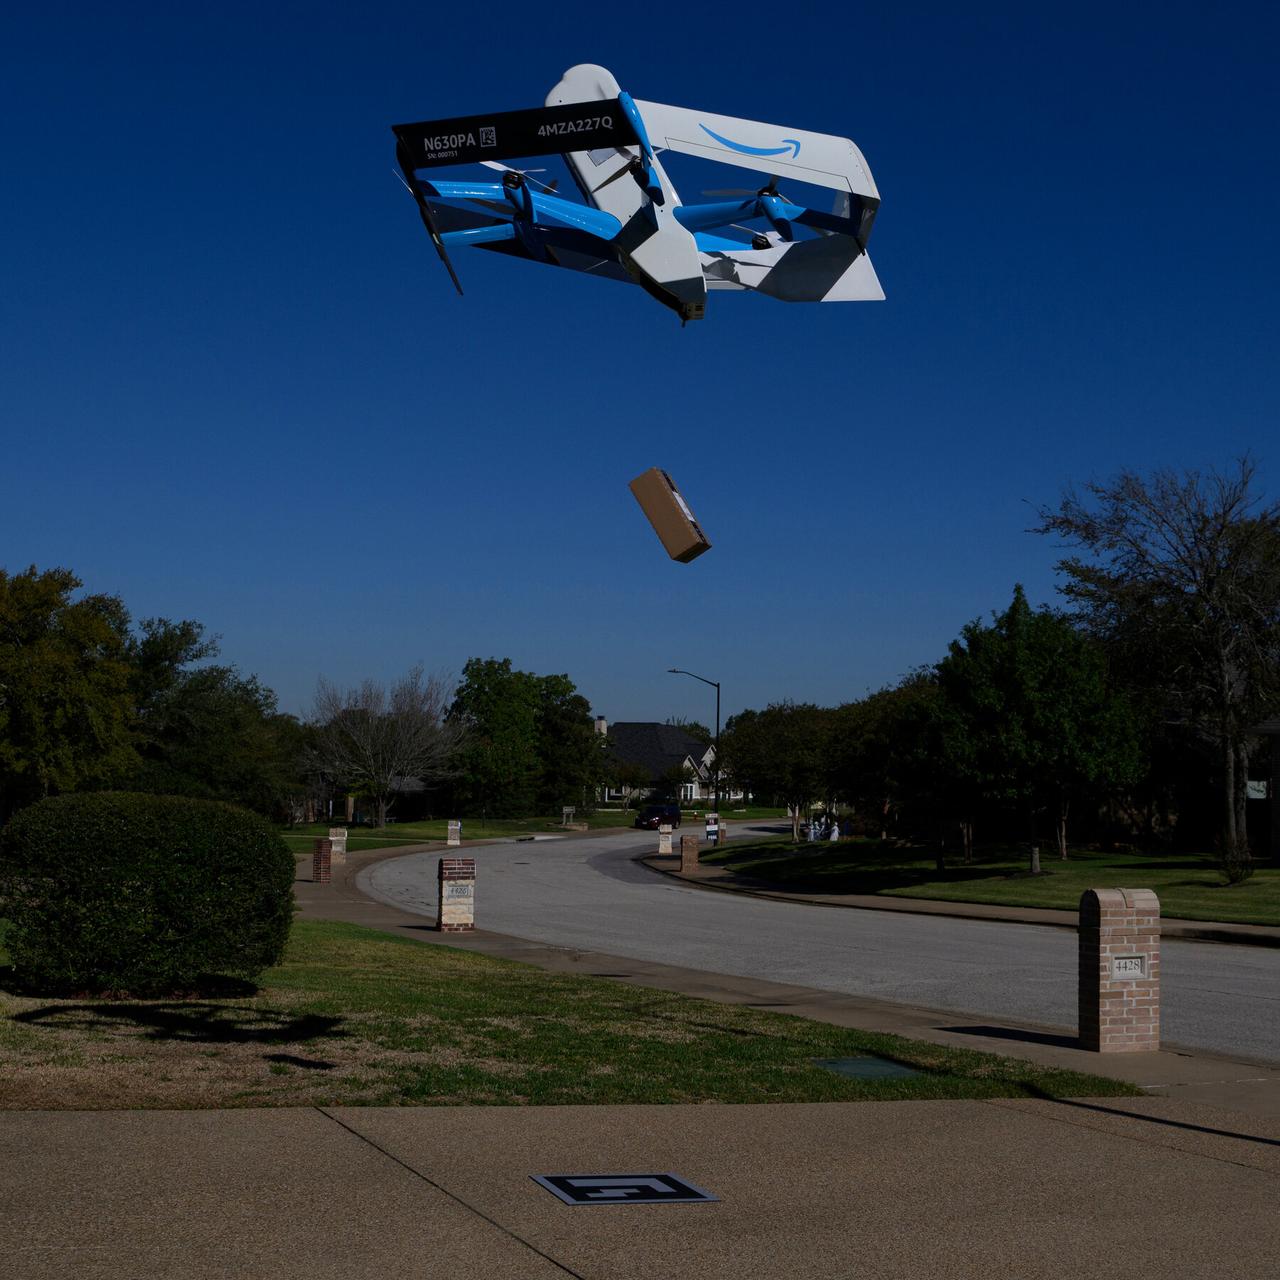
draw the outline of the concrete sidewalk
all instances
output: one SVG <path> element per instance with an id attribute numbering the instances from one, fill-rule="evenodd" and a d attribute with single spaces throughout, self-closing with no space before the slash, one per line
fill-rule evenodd
<path id="1" fill-rule="evenodd" d="M 1014 1277 L 1023 1280 L 1125 1276 L 1270 1280 L 1280 1251 L 1280 1124 L 1242 1124 L 1234 1114 L 1159 1099 L 1080 1102 L 898 1102 L 746 1106 L 230 1110 L 212 1112 L 0 1113 L 0 1251 L 7 1280 L 109 1280 L 144 1276 L 152 1280 L 345 1280 L 364 1276 L 498 1280 L 685 1280 Z M 674 1172 L 719 1197 L 715 1204 L 566 1206 L 530 1179 L 533 1174 L 649 1174 Z"/>

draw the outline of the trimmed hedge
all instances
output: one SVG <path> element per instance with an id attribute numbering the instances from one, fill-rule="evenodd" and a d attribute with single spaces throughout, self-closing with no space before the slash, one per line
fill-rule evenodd
<path id="1" fill-rule="evenodd" d="M 172 993 L 213 975 L 254 976 L 281 958 L 291 923 L 294 859 L 278 833 L 260 816 L 221 802 L 149 795 L 104 793 L 67 795 L 45 800 L 20 811 L 0 834 L 0 914 L 9 920 L 5 942 L 17 977 L 27 985 L 48 992 L 105 991 L 140 995 Z"/>

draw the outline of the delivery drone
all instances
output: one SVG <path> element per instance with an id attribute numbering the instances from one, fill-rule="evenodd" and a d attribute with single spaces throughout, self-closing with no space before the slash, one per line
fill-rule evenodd
<path id="1" fill-rule="evenodd" d="M 584 63 L 568 70 L 540 108 L 393 126 L 399 165 L 431 240 L 460 294 L 462 290 L 448 251 L 466 244 L 594 275 L 638 284 L 685 321 L 703 318 L 708 289 L 753 290 L 787 302 L 828 302 L 884 299 L 865 249 L 879 204 L 878 191 L 860 150 L 848 139 L 632 99 L 605 68 Z M 735 198 L 700 204 L 683 204 L 658 158 L 667 151 L 769 175 L 759 190 L 706 192 Z M 556 187 L 502 161 L 561 154 L 585 202 L 564 198 Z M 834 192 L 830 209 L 816 209 L 794 202 L 778 188 L 781 183 L 806 184 Z M 500 180 L 452 180 L 423 176 L 421 171 L 478 163 L 501 173 Z"/>

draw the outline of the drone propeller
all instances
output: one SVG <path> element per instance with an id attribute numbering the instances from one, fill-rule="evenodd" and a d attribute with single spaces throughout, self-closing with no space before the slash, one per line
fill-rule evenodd
<path id="1" fill-rule="evenodd" d="M 632 157 L 619 169 L 603 182 L 593 189 L 593 193 L 602 190 L 624 176 L 632 175 L 642 182 L 646 174 L 646 167 L 640 157 Z"/>
<path id="2" fill-rule="evenodd" d="M 459 295 L 464 294 L 459 280 L 428 204 L 420 189 L 406 180 L 402 173 L 398 176 L 414 198 L 422 221 L 441 260 L 444 264 Z M 398 156 L 401 160 L 402 170 L 406 167 L 407 158 L 403 153 L 403 144 L 398 141 L 397 148 Z"/>
<path id="3" fill-rule="evenodd" d="M 732 189 L 704 190 L 702 195 L 730 198 L 744 197 L 744 204 L 741 208 L 742 213 L 767 220 L 782 239 L 789 242 L 794 239 L 794 233 L 790 220 L 785 216 L 784 205 L 791 203 L 784 197 L 780 196 L 777 187 L 778 177 L 774 174 L 765 186 L 756 190 Z M 766 236 L 752 232 L 752 248 L 763 249 L 771 247 L 771 243 Z M 754 197 L 754 207 L 746 205 L 745 199 Z M 738 230 L 749 231 L 749 228 L 737 226 Z"/>
<path id="4" fill-rule="evenodd" d="M 536 178 L 529 178 L 532 174 L 548 172 L 545 168 L 518 169 L 495 161 L 484 160 L 479 162 L 486 167 L 502 172 L 511 172 L 518 173 L 527 178 L 546 192 L 552 194 L 556 193 L 558 186 L 558 179 L 552 179 L 549 183 Z"/>
<path id="5" fill-rule="evenodd" d="M 661 183 L 654 172 L 655 153 L 639 111 L 629 94 L 624 91 L 618 95 L 618 106 L 634 131 L 639 154 L 632 157 L 606 180 L 592 190 L 597 193 L 629 173 L 653 204 L 662 205 L 666 202 Z"/>

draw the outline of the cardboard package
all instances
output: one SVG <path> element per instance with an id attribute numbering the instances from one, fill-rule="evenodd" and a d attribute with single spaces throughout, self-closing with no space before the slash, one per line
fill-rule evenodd
<path id="1" fill-rule="evenodd" d="M 711 544 L 701 529 L 684 499 L 667 473 L 655 466 L 632 480 L 629 487 L 672 559 L 686 564 L 710 548 Z"/>

